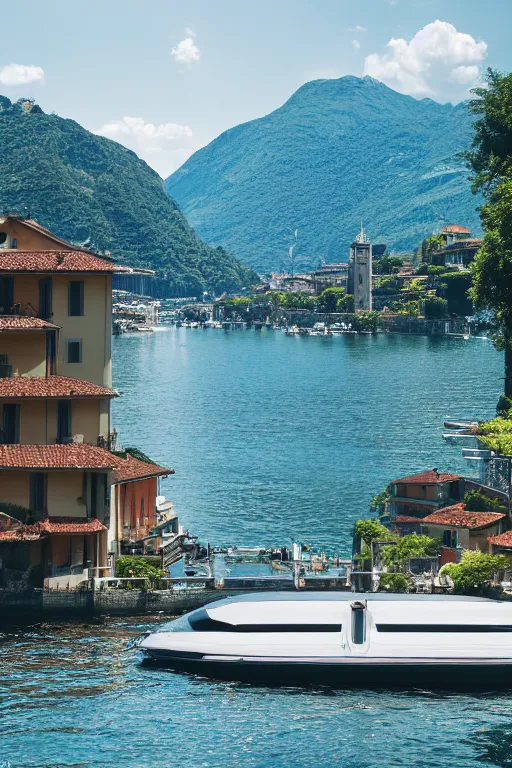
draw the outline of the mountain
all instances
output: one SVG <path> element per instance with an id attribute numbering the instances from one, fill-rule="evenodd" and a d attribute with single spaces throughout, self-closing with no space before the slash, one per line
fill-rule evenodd
<path id="1" fill-rule="evenodd" d="M 446 222 L 465 224 L 479 234 L 478 199 L 471 194 L 467 171 L 457 154 L 469 146 L 472 133 L 472 119 L 465 104 L 454 106 L 402 95 L 373 79 L 348 76 L 333 80 L 315 80 L 304 85 L 280 108 L 266 116 L 228 130 L 195 154 L 166 181 L 166 186 L 200 236 L 209 243 L 232 249 L 244 262 L 261 271 L 287 264 L 288 247 L 293 243 L 293 231 L 298 227 L 298 243 L 295 252 L 297 266 L 316 265 L 322 257 L 326 262 L 347 261 L 349 244 L 360 229 L 361 218 L 373 242 L 384 242 L 397 251 L 411 250 Z"/>
<path id="2" fill-rule="evenodd" d="M 131 151 L 111 140 L 94 135 L 72 120 L 45 113 L 29 99 L 12 104 L 8 98 L 0 96 L 0 212 L 21 214 L 28 207 L 31 217 L 63 238 L 102 251 L 110 251 L 117 261 L 133 266 L 145 266 L 158 270 L 160 292 L 164 295 L 196 295 L 207 288 L 218 292 L 242 287 L 255 280 L 255 275 L 223 249 L 207 246 L 197 237 L 172 198 L 166 193 L 160 176 Z"/>

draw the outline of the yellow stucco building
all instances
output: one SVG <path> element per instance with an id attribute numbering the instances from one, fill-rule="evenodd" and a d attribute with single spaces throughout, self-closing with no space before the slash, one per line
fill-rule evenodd
<path id="1" fill-rule="evenodd" d="M 156 478 L 172 471 L 111 453 L 115 436 L 110 419 L 110 401 L 117 395 L 112 390 L 111 332 L 112 274 L 119 269 L 111 259 L 71 245 L 31 220 L 8 216 L 0 219 L 0 587 L 15 579 L 25 579 L 29 584 L 72 587 L 89 577 L 109 574 L 114 556 L 121 552 L 124 514 L 134 517 L 134 509 L 124 510 L 121 499 L 144 498 L 135 514 L 145 531 L 155 522 Z M 147 484 L 137 494 L 115 490 L 119 484 Z M 154 489 L 148 499 L 147 482 L 151 477 Z"/>

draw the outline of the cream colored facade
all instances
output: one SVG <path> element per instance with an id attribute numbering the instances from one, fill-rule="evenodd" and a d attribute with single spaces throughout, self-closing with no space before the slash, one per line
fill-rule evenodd
<path id="1" fill-rule="evenodd" d="M 15 404 L 19 406 L 19 440 L 20 444 L 35 445 L 53 444 L 58 442 L 58 399 L 50 398 L 22 398 L 17 400 L 0 398 L 0 414 L 4 404 Z M 68 398 L 71 405 L 71 432 L 69 436 L 75 442 L 96 445 L 99 437 L 107 439 L 110 429 L 109 400 L 97 398 Z"/>
<path id="2" fill-rule="evenodd" d="M 13 375 L 20 376 L 44 376 L 46 372 L 46 332 L 38 330 L 29 331 L 4 331 L 0 333 L 0 355 L 6 355 L 8 364 L 12 366 Z"/>
<path id="3" fill-rule="evenodd" d="M 108 387 L 112 387 L 111 344 L 111 327 L 112 323 L 111 308 L 111 275 L 93 275 L 78 273 L 70 275 L 44 275 L 51 280 L 52 312 L 48 321 L 60 328 L 57 349 L 57 374 L 77 378 Z M 14 304 L 20 304 L 23 311 L 33 309 L 39 313 L 39 284 L 42 274 L 13 274 L 14 288 Z M 18 343 L 19 355 L 15 351 L 16 341 L 14 337 L 14 345 L 10 344 L 11 357 L 8 362 L 18 371 L 18 375 L 45 375 L 45 349 L 43 344 L 43 359 L 36 363 L 33 359 L 35 350 L 27 361 Z M 83 282 L 83 292 L 84 314 L 79 316 L 69 316 L 69 298 L 70 282 Z M 68 340 L 78 340 L 81 344 L 81 362 L 68 362 Z M 22 331 L 14 331 L 9 335 L 17 337 Z M 0 338 L 0 355 L 3 351 L 3 338 Z M 43 336 L 44 343 L 44 332 L 36 332 Z"/>
<path id="4" fill-rule="evenodd" d="M 48 518 L 67 518 L 86 519 L 93 509 L 92 496 L 92 472 L 85 472 L 81 470 L 52 470 L 45 473 L 47 486 L 46 506 Z M 29 508 L 30 504 L 30 481 L 32 472 L 21 470 L 3 470 L 0 474 L 0 487 L 1 501 Z M 96 473 L 102 480 L 96 486 L 96 503 L 94 508 L 101 513 L 97 515 L 101 522 L 105 520 L 104 509 L 104 501 L 101 497 L 108 480 L 108 475 L 105 471 Z"/>

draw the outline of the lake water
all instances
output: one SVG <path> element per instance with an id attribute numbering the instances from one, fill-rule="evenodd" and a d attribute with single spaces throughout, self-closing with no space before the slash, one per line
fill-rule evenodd
<path id="1" fill-rule="evenodd" d="M 390 335 L 327 337 L 288 337 L 279 331 L 223 331 L 179 328 L 149 334 L 127 335 L 114 339 L 114 384 L 124 395 L 113 403 L 114 422 L 124 445 L 137 445 L 155 461 L 176 469 L 176 474 L 163 481 L 163 492 L 174 501 L 182 522 L 204 541 L 254 545 L 287 544 L 294 540 L 323 545 L 345 554 L 349 553 L 353 521 L 368 513 L 370 499 L 395 478 L 426 469 L 466 470 L 459 447 L 450 446 L 440 438 L 445 417 L 473 418 L 492 417 L 502 384 L 503 358 L 488 341 Z"/>
<path id="2" fill-rule="evenodd" d="M 183 522 L 202 538 L 213 542 L 286 543 L 294 538 L 349 552 L 352 522 L 367 512 L 369 501 L 390 479 L 427 468 L 462 469 L 460 450 L 440 440 L 443 418 L 491 416 L 501 388 L 502 358 L 487 341 L 389 336 L 349 338 L 289 338 L 280 333 L 202 331 L 174 329 L 114 339 L 114 383 L 125 394 L 115 405 L 115 422 L 125 445 L 137 445 L 157 461 L 173 467 L 177 474 L 165 481 L 165 493 L 174 500 Z M 0 768 L 275 768 L 279 766 L 365 768 L 468 768 L 512 766 L 512 696 L 503 694 L 474 697 L 412 692 L 252 687 L 143 668 L 137 651 L 125 649 L 126 640 L 155 624 L 156 620 L 106 620 L 97 624 L 51 623 L 0 633 Z"/>

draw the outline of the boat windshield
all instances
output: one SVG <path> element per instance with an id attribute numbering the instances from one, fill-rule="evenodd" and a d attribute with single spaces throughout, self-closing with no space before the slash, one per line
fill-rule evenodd
<path id="1" fill-rule="evenodd" d="M 187 614 L 164 624 L 159 627 L 157 631 L 159 633 L 166 632 L 189 632 L 193 631 L 193 630 L 189 622 L 189 618 L 190 614 Z"/>

